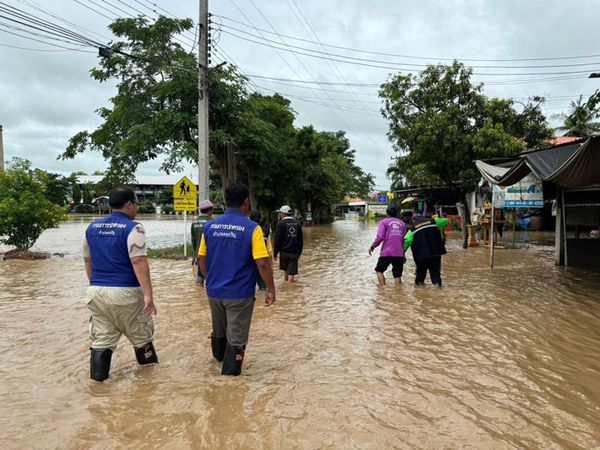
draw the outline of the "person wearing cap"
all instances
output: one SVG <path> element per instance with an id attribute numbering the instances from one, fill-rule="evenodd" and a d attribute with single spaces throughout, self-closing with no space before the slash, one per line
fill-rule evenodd
<path id="1" fill-rule="evenodd" d="M 207 199 L 200 202 L 199 207 L 200 214 L 192 221 L 191 228 L 191 232 L 192 246 L 194 250 L 193 253 L 192 264 L 198 264 L 197 256 L 201 240 L 201 237 L 204 225 L 211 219 L 213 213 L 214 205 L 210 200 Z M 204 284 L 204 278 L 198 266 L 197 273 L 196 283 L 202 287 Z"/>
<path id="2" fill-rule="evenodd" d="M 111 364 L 112 355 L 122 334 L 126 336 L 133 346 L 137 360 L 140 365 L 159 363 L 153 344 L 154 326 L 151 314 L 156 314 L 149 268 L 146 251 L 145 234 L 143 226 L 133 220 L 138 213 L 140 204 L 134 191 L 128 187 L 118 187 L 110 193 L 109 204 L 113 210 L 110 216 L 92 222 L 87 228 L 83 242 L 83 254 L 86 272 L 90 285 L 87 291 L 87 306 L 91 314 L 89 332 L 91 341 L 90 370 L 90 379 L 101 382 L 108 378 Z"/>
<path id="3" fill-rule="evenodd" d="M 303 236 L 302 227 L 300 223 L 292 217 L 292 210 L 288 205 L 284 205 L 277 211 L 279 214 L 279 221 L 276 226 L 274 245 L 274 259 L 280 254 L 279 263 L 280 270 L 284 271 L 284 277 L 285 281 L 295 282 L 295 277 L 298 273 L 298 262 L 303 250 Z"/>
<path id="4" fill-rule="evenodd" d="M 400 284 L 405 260 L 404 245 L 404 239 L 407 232 L 407 227 L 406 223 L 397 218 L 397 208 L 393 205 L 389 205 L 386 211 L 388 217 L 382 220 L 379 225 L 376 237 L 368 252 L 370 256 L 376 247 L 383 243 L 375 270 L 380 285 L 386 285 L 384 273 L 388 268 L 391 263 L 392 271 L 396 286 Z"/>
<path id="5" fill-rule="evenodd" d="M 240 375 L 246 348 L 255 301 L 257 275 L 260 275 L 266 284 L 265 304 L 270 307 L 276 299 L 271 262 L 264 240 L 261 227 L 247 217 L 249 210 L 249 192 L 247 187 L 238 183 L 232 183 L 225 189 L 225 201 L 227 208 L 223 215 L 208 222 L 204 227 L 198 255 L 199 266 L 206 279 L 206 288 L 212 319 L 211 350 L 216 360 L 223 363 L 221 375 Z"/>
<path id="6" fill-rule="evenodd" d="M 441 288 L 442 284 L 441 271 L 441 256 L 447 253 L 440 230 L 449 224 L 448 218 L 438 218 L 431 215 L 432 211 L 430 210 L 422 214 L 415 214 L 412 220 L 413 224 L 406 236 L 404 246 L 405 251 L 410 247 L 416 267 L 415 285 L 424 285 L 427 272 L 429 271 L 432 284 Z"/>

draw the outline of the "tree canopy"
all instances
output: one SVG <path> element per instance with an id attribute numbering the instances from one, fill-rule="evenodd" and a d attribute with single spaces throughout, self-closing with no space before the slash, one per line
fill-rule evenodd
<path id="1" fill-rule="evenodd" d="M 316 222 L 330 219 L 331 205 L 350 193 L 365 195 L 374 185 L 372 175 L 366 174 L 354 162 L 355 153 L 343 131 L 319 132 L 312 127 L 296 129 L 294 125 L 295 115 L 289 100 L 277 94 L 268 96 L 247 91 L 248 80 L 233 66 L 209 70 L 209 138 L 212 188 L 225 186 L 233 176 L 250 187 L 252 207 L 270 211 L 286 202 L 304 212 L 310 202 Z M 162 169 L 168 173 L 179 169 L 183 162 L 197 163 L 197 117 L 198 87 L 197 59 L 173 40 L 173 36 L 192 27 L 192 21 L 161 17 L 154 22 L 139 18 L 117 19 L 110 27 L 114 35 L 122 40 L 111 45 L 115 52 L 113 57 L 101 60 L 99 66 L 91 71 L 91 76 L 101 82 L 118 80 L 117 93 L 110 101 L 113 106 L 97 109 L 104 122 L 94 131 L 82 131 L 73 136 L 62 158 L 72 158 L 84 151 L 100 151 L 109 164 L 105 177 L 105 186 L 133 181 L 133 175 L 139 163 L 163 156 Z"/>
<path id="2" fill-rule="evenodd" d="M 563 131 L 565 136 L 584 137 L 588 137 L 600 133 L 600 121 L 596 121 L 600 118 L 600 91 L 598 91 L 585 101 L 581 95 L 577 100 L 570 102 L 570 109 L 568 114 L 561 114 L 560 116 L 564 121 L 563 125 L 556 129 Z"/>
<path id="3" fill-rule="evenodd" d="M 397 74 L 381 86 L 380 95 L 383 101 L 382 115 L 389 121 L 388 137 L 397 153 L 395 162 L 388 172 L 398 182 L 399 178 L 413 186 L 435 185 L 444 184 L 459 194 L 466 206 L 465 193 L 476 188 L 480 175 L 472 161 L 478 159 L 514 155 L 526 149 L 541 146 L 552 133 L 541 110 L 542 98 L 536 97 L 518 108 L 513 100 L 487 98 L 482 92 L 482 86 L 471 83 L 472 70 L 455 61 L 452 65 L 431 65 L 417 76 Z"/>

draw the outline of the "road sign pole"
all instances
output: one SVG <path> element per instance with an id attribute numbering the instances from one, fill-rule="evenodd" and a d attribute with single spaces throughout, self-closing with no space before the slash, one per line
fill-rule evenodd
<path id="1" fill-rule="evenodd" d="M 184 218 L 184 241 L 183 245 L 184 251 L 183 249 L 184 255 L 184 257 L 187 257 L 187 211 L 185 211 L 183 212 Z"/>

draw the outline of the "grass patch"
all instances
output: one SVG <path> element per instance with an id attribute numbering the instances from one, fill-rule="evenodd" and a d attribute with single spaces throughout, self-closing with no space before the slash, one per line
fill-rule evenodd
<path id="1" fill-rule="evenodd" d="M 35 260 L 42 259 L 46 259 L 50 258 L 50 254 L 45 252 L 38 252 L 27 250 L 10 250 L 4 254 L 3 258 L 6 260 L 11 259 Z"/>
<path id="2" fill-rule="evenodd" d="M 188 256 L 186 258 L 183 253 L 183 244 L 178 246 L 159 248 L 148 248 L 147 253 L 148 258 L 174 259 L 172 260 L 185 260 L 191 257 L 193 249 L 190 243 L 187 247 L 187 252 Z"/>

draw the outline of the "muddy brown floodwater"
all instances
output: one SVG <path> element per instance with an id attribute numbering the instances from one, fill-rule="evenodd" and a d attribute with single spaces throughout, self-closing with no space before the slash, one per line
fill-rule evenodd
<path id="1" fill-rule="evenodd" d="M 409 255 L 403 286 L 377 288 L 373 271 L 377 257 L 366 255 L 377 226 L 344 221 L 307 229 L 299 283 L 285 286 L 277 275 L 278 301 L 273 307 L 264 308 L 260 293 L 252 326 L 246 368 L 241 378 L 223 378 L 209 351 L 210 316 L 205 294 L 195 284 L 189 261 L 151 260 L 157 307 L 155 343 L 161 364 L 141 369 L 128 342 L 123 338 L 114 357 L 110 380 L 99 385 L 88 380 L 87 310 L 83 301 L 86 281 L 78 246 L 85 223 L 70 223 L 40 240 L 41 249 L 61 248 L 66 257 L 40 261 L 0 261 L 0 447 L 4 449 L 41 448 L 346 448 L 545 448 L 600 448 L 600 278 L 597 272 L 554 267 L 551 246 L 531 246 L 527 249 L 497 251 L 494 271 L 487 269 L 488 253 L 484 248 L 462 250 L 457 239 L 448 240 L 449 254 L 443 258 L 444 289 L 413 286 L 414 266 Z M 147 229 L 162 233 L 164 224 L 145 222 Z"/>

